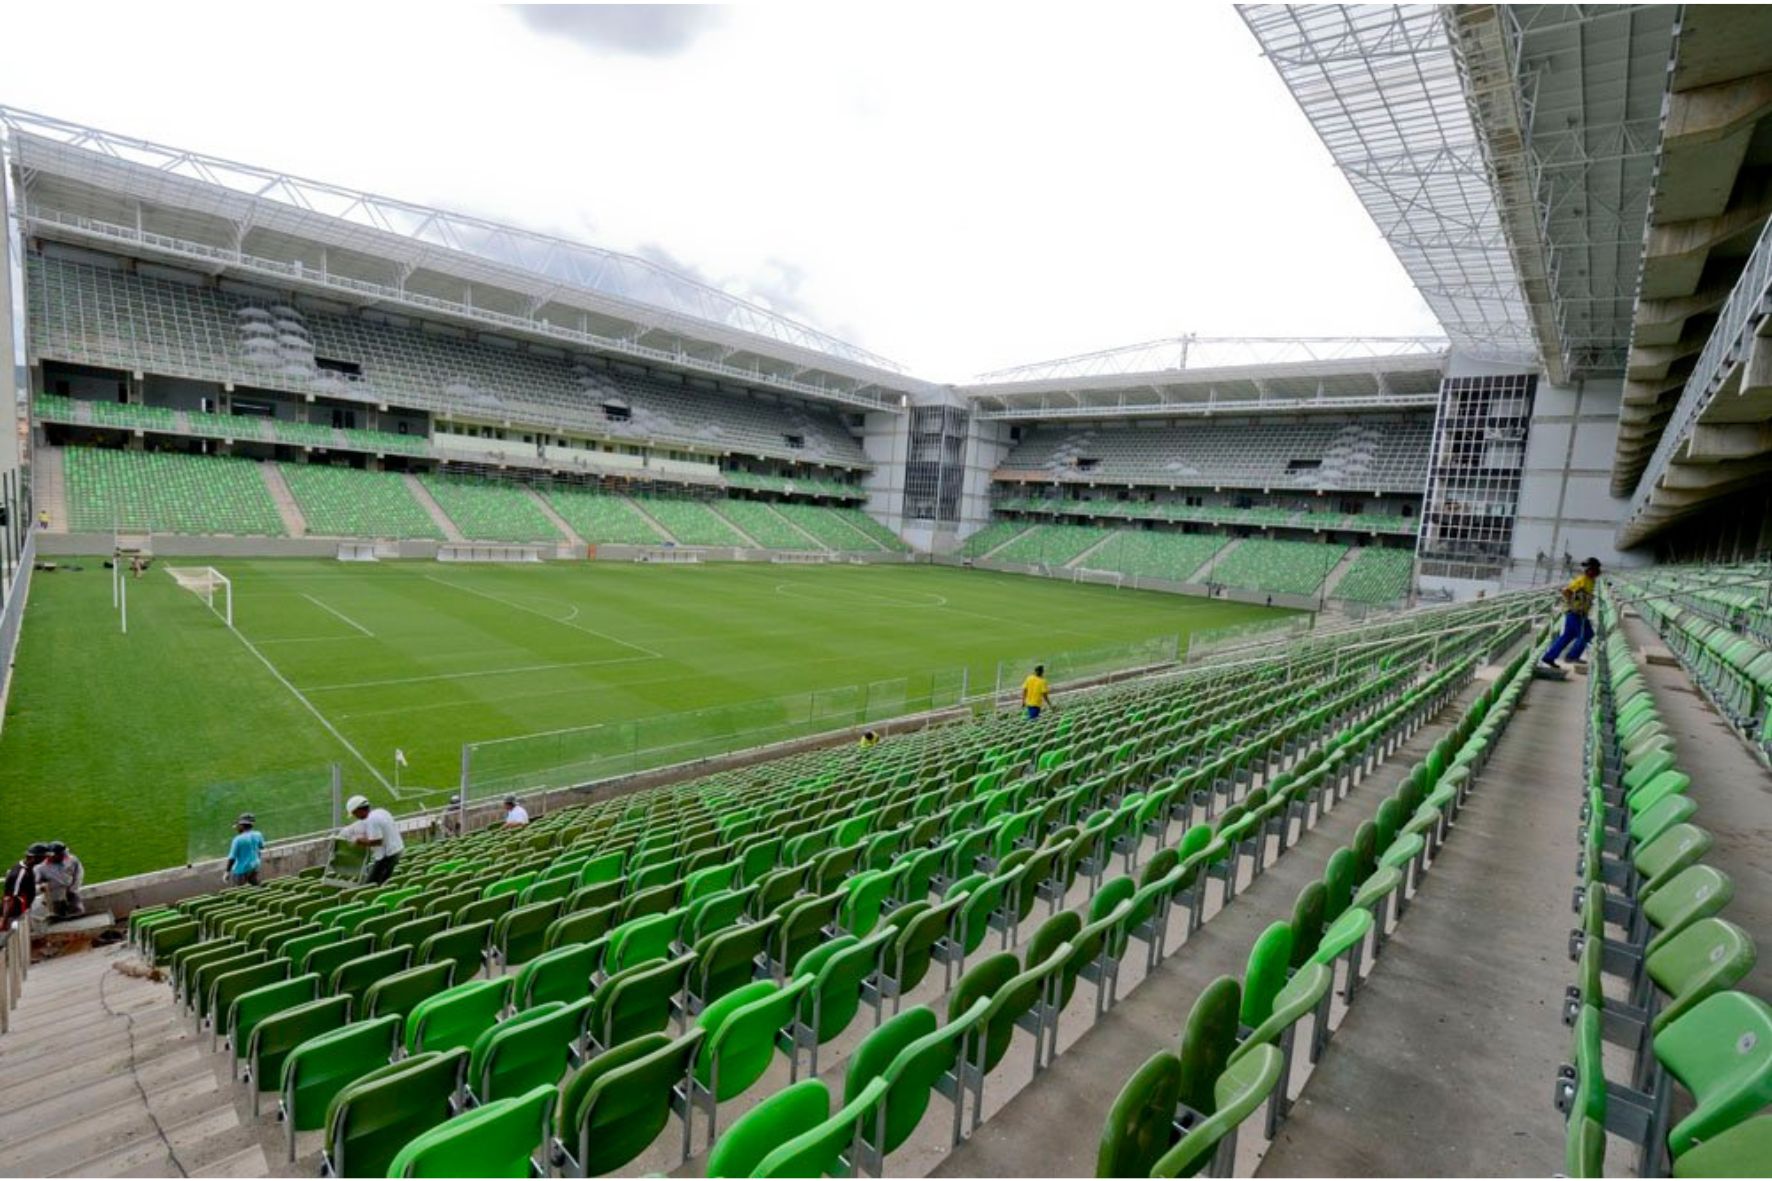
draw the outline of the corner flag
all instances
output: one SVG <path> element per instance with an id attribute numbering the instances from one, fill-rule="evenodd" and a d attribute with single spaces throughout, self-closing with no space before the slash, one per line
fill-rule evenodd
<path id="1" fill-rule="evenodd" d="M 402 749 L 397 748 L 394 755 L 395 761 L 399 766 L 404 767 L 408 765 L 407 759 Z"/>

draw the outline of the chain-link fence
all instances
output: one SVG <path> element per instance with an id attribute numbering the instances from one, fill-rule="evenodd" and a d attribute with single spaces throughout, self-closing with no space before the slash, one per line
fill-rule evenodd
<path id="1" fill-rule="evenodd" d="M 1035 667 L 1044 667 L 1046 679 L 1054 686 L 1132 669 L 1172 663 L 1178 658 L 1179 635 L 1171 635 L 1119 644 L 1075 649 L 1061 649 L 998 662 L 994 687 L 996 694 L 1002 695 L 1018 689 Z"/>
<path id="2" fill-rule="evenodd" d="M 632 720 L 613 722 L 465 745 L 463 752 L 463 787 L 469 803 L 504 793 L 581 784 L 891 718 L 955 706 L 966 699 L 971 678 L 965 670 L 954 669 Z"/>
<path id="3" fill-rule="evenodd" d="M 338 828 L 342 824 L 339 769 L 336 764 L 298 771 L 263 774 L 217 783 L 191 792 L 187 798 L 187 863 L 227 857 L 238 817 L 247 812 L 254 816 L 255 826 L 269 845 Z"/>

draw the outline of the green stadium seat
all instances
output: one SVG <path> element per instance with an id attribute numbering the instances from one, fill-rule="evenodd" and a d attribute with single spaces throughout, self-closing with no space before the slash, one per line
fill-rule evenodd
<path id="1" fill-rule="evenodd" d="M 398 1151 L 388 1168 L 389 1177 L 430 1177 L 529 1178 L 539 1174 L 535 1162 L 545 1146 L 557 1091 L 553 1085 L 539 1085 L 526 1092 L 480 1106 L 419 1134 Z"/>
<path id="2" fill-rule="evenodd" d="M 379 1068 L 347 1084 L 331 1100 L 325 1117 L 326 1141 L 322 1165 L 329 1175 L 349 1177 L 378 1177 L 387 1175 L 400 1149 L 420 1135 L 449 1119 L 469 1056 L 464 1048 L 441 1052 L 421 1052 Z"/>
<path id="3" fill-rule="evenodd" d="M 673 1040 L 662 1032 L 644 1034 L 594 1056 L 570 1076 L 562 1087 L 554 1125 L 554 1153 L 566 1177 L 602 1176 L 623 1167 L 645 1152 L 665 1129 L 673 1112 L 682 1111 L 682 1158 L 689 1155 L 692 1131 L 687 1109 L 678 1107 L 678 1089 L 691 1072 L 705 1034 L 701 1028 L 691 1028 L 683 1037 Z"/>
<path id="4" fill-rule="evenodd" d="M 401 1019 L 393 1015 L 355 1022 L 312 1036 L 285 1052 L 280 1083 L 280 1109 L 287 1133 L 288 1160 L 295 1161 L 296 1133 L 326 1127 L 329 1103 L 352 1082 L 388 1065 L 399 1045 Z M 262 1022 L 258 1030 L 263 1035 L 275 1018 Z"/>

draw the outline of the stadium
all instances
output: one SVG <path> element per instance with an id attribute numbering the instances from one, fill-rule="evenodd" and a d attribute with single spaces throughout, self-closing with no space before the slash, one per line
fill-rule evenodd
<path id="1" fill-rule="evenodd" d="M 1772 6 L 1242 6 L 1229 54 L 1253 59 L 1360 204 L 1440 329 L 1420 335 L 1175 335 L 941 381 L 661 258 L 392 196 L 227 157 L 0 104 L 1 287 L 0 541 L 0 833 L 9 863 L 0 1006 L 0 1173 L 24 1176 L 1761 1176 L 1772 1174 L 1772 976 L 1755 949 L 1772 930 Z"/>

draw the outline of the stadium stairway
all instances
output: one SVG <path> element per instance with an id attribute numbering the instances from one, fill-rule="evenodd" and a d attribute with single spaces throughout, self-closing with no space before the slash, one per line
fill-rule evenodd
<path id="1" fill-rule="evenodd" d="M 293 538 L 305 537 L 307 533 L 306 521 L 278 465 L 273 463 L 265 463 L 258 466 L 288 535 Z"/>
<path id="2" fill-rule="evenodd" d="M 1113 541 L 1116 534 L 1111 532 L 1094 544 L 1090 546 L 1064 566 L 1069 569 L 1076 569 L 1087 568 L 1089 557 Z"/>
<path id="3" fill-rule="evenodd" d="M 826 545 L 806 530 L 771 506 L 768 510 L 790 527 L 795 533 L 806 539 L 807 549 L 817 552 L 833 552 L 830 547 Z M 857 536 L 866 536 L 856 529 Z"/>
<path id="4" fill-rule="evenodd" d="M 545 497 L 541 495 L 533 488 L 526 485 L 520 485 L 523 491 L 537 506 L 542 513 L 570 544 L 581 547 L 587 544 L 584 538 L 580 536 L 552 506 Z"/>
<path id="5" fill-rule="evenodd" d="M 1212 915 L 1158 966 L 1149 983 L 1122 983 L 1120 1002 L 1092 1025 L 1061 1028 L 1060 1054 L 1036 1083 L 1004 1101 L 986 1094 L 986 1122 L 946 1158 L 918 1161 L 910 1151 L 893 1163 L 908 1173 L 947 1177 L 990 1176 L 1093 1176 L 1096 1169 L 1097 1135 L 1131 1068 L 1161 1046 L 1173 1046 L 1196 998 L 1207 984 L 1224 973 L 1241 977 L 1251 944 L 1271 922 L 1289 917 L 1300 889 L 1321 877 L 1331 852 L 1352 839 L 1356 829 L 1446 734 L 1489 680 L 1480 670 L 1477 678 L 1314 825 L 1292 851 L 1251 882 L 1244 872 L 1234 905 Z M 1260 1136 L 1252 1132 L 1238 1160 L 1237 1176 L 1249 1176 Z M 1545 1051 L 1560 1054 L 1564 1040 L 1553 1002 L 1549 1017 L 1556 1035 Z M 1343 1048 L 1346 1026 L 1338 1028 L 1325 1064 Z M 1299 1175 L 1334 1175 L 1334 1169 L 1302 1169 Z M 1016 1063 L 1003 1072 L 1020 1078 L 1025 1067 Z M 1303 1094 L 1308 1098 L 1319 1084 L 1313 1075 Z M 1565 876 L 1569 858 L 1555 865 Z M 1543 1107 L 1542 1095 L 1535 1091 L 1530 1097 Z M 1562 984 L 1549 993 L 1554 1003 Z M 1407 1167 L 1376 1172 L 1411 1172 Z M 1566 929 L 1566 914 L 1555 916 Z"/>
<path id="6" fill-rule="evenodd" d="M 1361 547 L 1350 547 L 1340 561 L 1329 573 L 1319 591 L 1324 601 L 1328 599 L 1342 579 L 1349 571 L 1363 551 Z"/>
<path id="7" fill-rule="evenodd" d="M 33 456 L 33 496 L 36 508 L 49 514 L 49 532 L 66 532 L 68 524 L 63 455 L 60 447 L 43 446 L 35 449 Z"/>
<path id="8" fill-rule="evenodd" d="M 414 498 L 427 512 L 442 531 L 447 540 L 458 543 L 466 540 L 460 530 L 431 495 L 415 474 L 407 473 L 404 478 L 408 489 Z"/>
<path id="9" fill-rule="evenodd" d="M 1244 539 L 1232 538 L 1199 570 L 1195 571 L 1193 577 L 1195 581 L 1208 584 L 1214 582 L 1217 569 L 1242 543 Z"/>
<path id="10" fill-rule="evenodd" d="M 1443 845 L 1406 918 L 1389 937 L 1383 957 L 1360 987 L 1366 1000 L 1354 1006 L 1261 1165 L 1261 1175 L 1542 1175 L 1561 1167 L 1565 1135 L 1562 1117 L 1548 1105 L 1536 1080 L 1554 1077 L 1569 1048 L 1559 1006 L 1569 977 L 1567 883 L 1578 849 L 1566 785 L 1580 780 L 1587 701 L 1586 679 L 1574 675 L 1566 682 L 1538 682 L 1523 700 L 1458 818 L 1459 837 Z"/>

